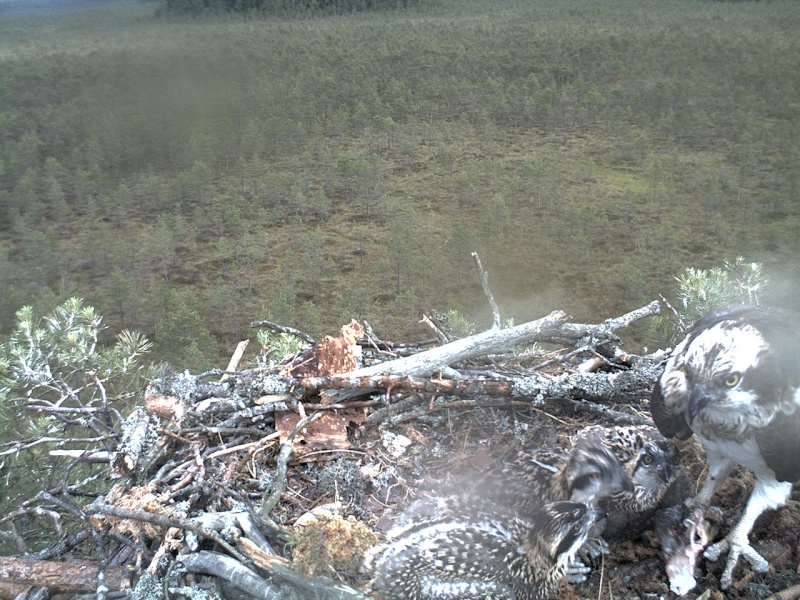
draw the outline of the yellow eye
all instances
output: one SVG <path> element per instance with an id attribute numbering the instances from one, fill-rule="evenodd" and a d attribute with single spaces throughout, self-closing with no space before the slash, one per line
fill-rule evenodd
<path id="1" fill-rule="evenodd" d="M 576 524 L 574 525 L 573 526 L 573 532 L 577 534 L 578 532 L 579 534 L 582 528 L 581 524 Z"/>
<path id="2" fill-rule="evenodd" d="M 648 455 L 644 455 L 642 459 L 643 464 L 648 465 L 652 464 L 654 460 L 652 456 Z"/>
<path id="3" fill-rule="evenodd" d="M 739 373 L 734 372 L 729 374 L 724 381 L 724 384 L 728 387 L 733 387 L 737 385 L 740 381 L 741 377 Z"/>

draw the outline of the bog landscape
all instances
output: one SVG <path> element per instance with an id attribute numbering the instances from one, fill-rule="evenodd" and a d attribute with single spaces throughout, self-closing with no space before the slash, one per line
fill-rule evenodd
<path id="1" fill-rule="evenodd" d="M 195 527 L 194 561 L 211 547 L 272 574 L 276 597 L 358 598 L 364 592 L 363 552 L 384 533 L 383 524 L 419 492 L 462 472 L 494 465 L 509 448 L 524 443 L 561 444 L 578 429 L 591 424 L 649 424 L 647 403 L 656 372 L 676 338 L 668 321 L 684 308 L 677 276 L 714 272 L 753 301 L 797 309 L 800 269 L 800 4 L 791 0 L 741 2 L 708 0 L 419 0 L 415 2 L 284 2 L 244 3 L 0 0 L 0 413 L 10 426 L 0 434 L 0 472 L 6 484 L 0 530 L 11 554 L 93 562 L 137 572 L 132 584 L 146 580 L 189 598 L 191 584 L 158 566 L 178 553 L 164 532 Z M 303 343 L 339 335 L 345 349 L 361 346 L 372 364 L 455 342 L 499 324 L 500 331 L 556 314 L 576 331 L 527 337 L 426 370 L 393 373 L 410 379 L 351 384 L 312 380 L 342 372 L 300 373 Z M 559 598 L 665 598 L 670 592 L 657 544 L 639 540 L 617 544 L 584 584 L 560 587 Z M 789 508 L 754 531 L 776 569 L 746 581 L 724 596 L 718 589 L 719 568 L 702 566 L 690 597 L 764 598 L 796 583 L 800 513 L 793 499 Z M 266 565 L 203 519 L 222 513 L 247 537 L 265 524 L 277 553 Z M 602 379 L 629 370 L 642 376 L 600 395 L 568 379 L 594 358 L 601 362 L 586 371 Z M 726 519 L 734 519 L 750 482 L 743 472 L 718 499 Z M 500 372 L 503 378 L 535 377 L 535 394 L 501 393 L 484 382 Z M 690 441 L 682 447 L 684 466 L 694 482 L 705 476 L 702 449 Z M 323 527 L 303 537 L 296 522 L 324 505 Z M 289 456 L 298 420 L 315 415 L 315 428 Z M 240 591 L 200 586 L 207 597 L 239 598 Z M 353 549 L 354 556 L 332 559 L 324 542 Z M 448 387 L 452 366 L 476 386 Z M 604 321 L 640 311 L 617 330 Z M 543 381 L 561 376 L 573 387 L 551 389 Z M 758 288 L 745 286 L 748 268 L 757 269 Z M 394 452 L 387 434 L 413 444 Z M 92 580 L 84 598 L 106 598 Z M 239 522 L 245 504 L 262 511 Z M 107 598 L 128 597 L 122 583 Z M 358 335 L 339 333 L 355 319 Z M 62 534 L 72 545 L 53 547 Z"/>
<path id="2" fill-rule="evenodd" d="M 43 312 L 75 294 L 96 307 L 113 333 L 125 328 L 143 332 L 155 343 L 155 355 L 179 368 L 217 366 L 256 319 L 269 319 L 319 335 L 334 332 L 351 318 L 365 318 L 385 338 L 408 339 L 428 335 L 417 322 L 422 311 L 457 309 L 482 324 L 488 317 L 469 253 L 479 252 L 505 316 L 521 322 L 560 307 L 581 320 L 604 318 L 674 292 L 674 279 L 685 267 L 710 268 L 739 255 L 765 264 L 775 302 L 790 304 L 797 288 L 800 95 L 798 84 L 797 8 L 793 2 L 609 1 L 591 2 L 424 2 L 408 10 L 325 16 L 155 18 L 155 4 L 97 2 L 70 9 L 22 11 L 19 2 L 3 2 L 0 23 L 0 232 L 0 331 L 11 331 L 15 311 L 27 303 Z"/>

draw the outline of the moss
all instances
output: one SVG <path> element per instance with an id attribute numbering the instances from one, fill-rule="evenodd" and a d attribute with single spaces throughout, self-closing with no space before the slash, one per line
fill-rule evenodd
<path id="1" fill-rule="evenodd" d="M 361 569 L 363 557 L 368 549 L 378 542 L 377 536 L 365 525 L 351 516 L 344 518 L 339 515 L 328 517 L 320 517 L 302 528 L 297 537 L 297 543 L 293 555 L 295 568 L 306 576 L 325 575 L 344 580 L 349 583 L 354 583 L 361 577 L 358 573 Z"/>

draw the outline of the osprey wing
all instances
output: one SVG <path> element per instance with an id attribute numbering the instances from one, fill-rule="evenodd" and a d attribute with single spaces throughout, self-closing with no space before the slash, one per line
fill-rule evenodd
<path id="1" fill-rule="evenodd" d="M 770 424 L 760 429 L 756 434 L 756 441 L 760 452 L 766 463 L 775 473 L 778 481 L 796 482 L 800 480 L 800 411 L 796 410 L 791 416 L 779 412 Z"/>

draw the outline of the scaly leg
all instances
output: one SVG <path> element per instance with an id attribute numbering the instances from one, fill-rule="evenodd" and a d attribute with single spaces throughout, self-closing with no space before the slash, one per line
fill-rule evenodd
<path id="1" fill-rule="evenodd" d="M 756 572 L 764 573 L 768 570 L 769 564 L 762 556 L 753 549 L 748 540 L 748 536 L 756 520 L 765 510 L 784 505 L 791 492 L 792 485 L 788 482 L 767 481 L 757 480 L 747 503 L 743 516 L 739 522 L 723 540 L 711 546 L 705 551 L 704 556 L 710 560 L 717 560 L 723 552 L 729 551 L 727 563 L 720 580 L 720 585 L 723 590 L 729 588 L 732 582 L 732 573 L 741 555 L 745 558 Z"/>
<path id="2" fill-rule="evenodd" d="M 709 505 L 713 495 L 725 480 L 735 465 L 735 462 L 718 453 L 711 450 L 707 449 L 707 455 L 709 466 L 709 472 L 707 477 L 701 490 L 693 500 L 694 506 L 701 506 L 705 507 Z"/>

